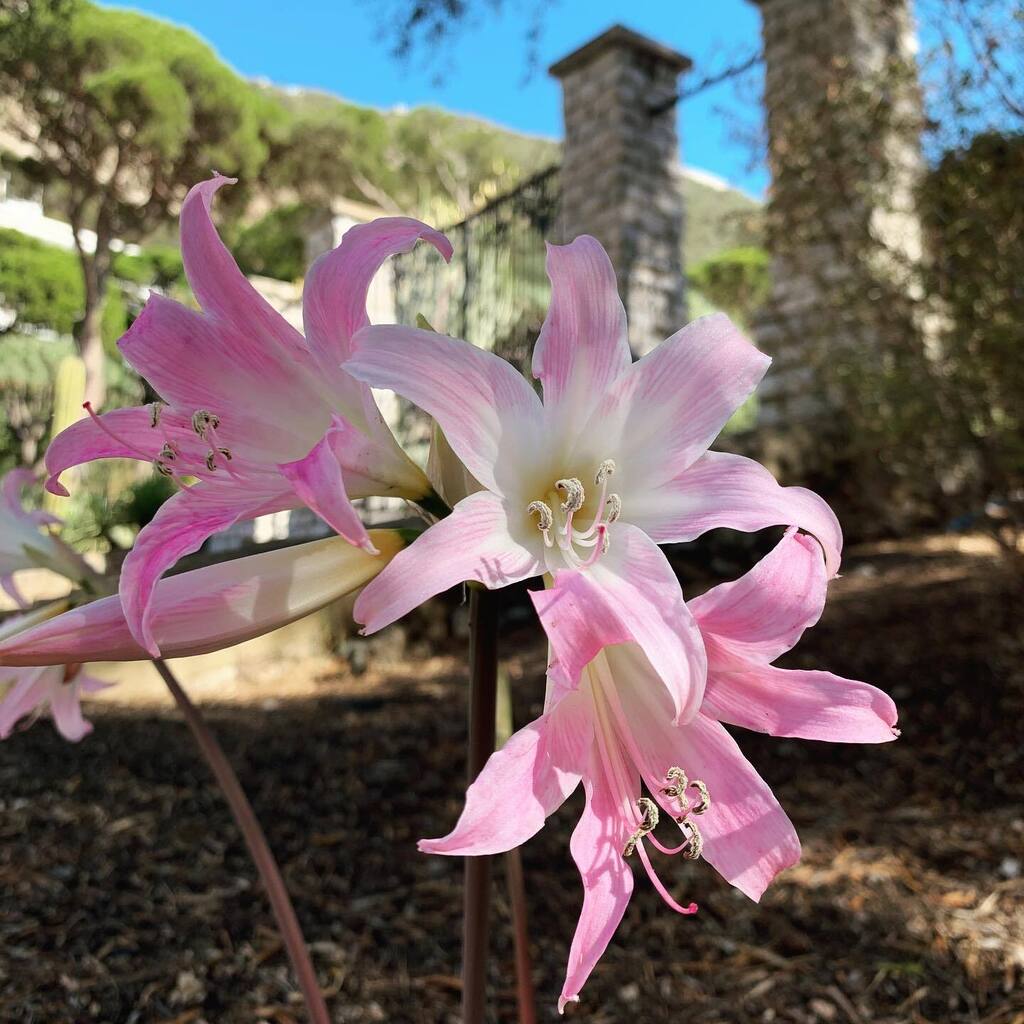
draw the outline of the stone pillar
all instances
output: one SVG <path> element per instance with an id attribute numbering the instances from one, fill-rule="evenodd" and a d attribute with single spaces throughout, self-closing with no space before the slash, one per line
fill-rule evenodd
<path id="1" fill-rule="evenodd" d="M 756 341 L 776 362 L 759 392 L 761 424 L 793 424 L 818 419 L 823 411 L 843 407 L 843 395 L 827 393 L 814 369 L 841 345 L 872 359 L 887 345 L 911 344 L 918 328 L 920 289 L 915 277 L 921 265 L 922 235 L 914 194 L 924 168 L 920 147 L 922 109 L 915 62 L 916 44 L 910 0 L 752 0 L 761 10 L 766 73 L 765 102 L 772 179 L 767 210 L 767 238 L 773 280 L 771 299 L 755 327 Z"/>
<path id="2" fill-rule="evenodd" d="M 675 103 L 678 76 L 690 66 L 688 58 L 656 42 L 618 25 L 552 65 L 549 72 L 562 82 L 565 130 L 562 176 L 562 224 L 567 240 L 585 232 L 594 236 L 606 247 L 613 263 L 629 319 L 630 344 L 636 355 L 641 355 L 682 326 L 686 319 L 685 280 L 682 267 L 683 203 L 677 179 L 679 161 Z"/>

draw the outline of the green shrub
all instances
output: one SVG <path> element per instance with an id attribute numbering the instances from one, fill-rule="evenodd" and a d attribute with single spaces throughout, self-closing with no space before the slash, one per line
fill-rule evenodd
<path id="1" fill-rule="evenodd" d="M 116 253 L 112 261 L 112 272 L 115 277 L 140 286 L 153 285 L 162 289 L 167 289 L 184 280 L 184 272 L 180 252 L 176 247 L 168 245 L 149 245 L 138 254 Z"/>
<path id="2" fill-rule="evenodd" d="M 54 401 L 53 388 L 57 365 L 76 350 L 70 338 L 51 341 L 8 333 L 0 336 L 0 472 L 25 461 L 34 461 L 48 436 Z M 144 396 L 143 385 L 136 375 L 119 360 L 108 359 L 106 365 L 108 392 L 106 408 L 139 404 Z"/>
<path id="3" fill-rule="evenodd" d="M 770 286 L 769 255 L 763 248 L 746 246 L 728 250 L 698 264 L 687 273 L 690 281 L 715 308 L 725 312 L 740 324 L 749 325 L 757 310 L 768 298 Z"/>
<path id="4" fill-rule="evenodd" d="M 80 317 L 84 300 L 84 290 L 79 262 L 74 254 L 8 229 L 0 229 L 0 305 L 13 310 L 16 317 L 11 329 L 28 327 L 48 328 L 60 334 L 70 334 L 76 321 Z"/>
<path id="5" fill-rule="evenodd" d="M 305 271 L 305 227 L 310 215 L 309 208 L 303 204 L 293 204 L 275 209 L 257 222 L 241 231 L 233 248 L 236 259 L 243 272 L 289 281 L 301 278 Z"/>

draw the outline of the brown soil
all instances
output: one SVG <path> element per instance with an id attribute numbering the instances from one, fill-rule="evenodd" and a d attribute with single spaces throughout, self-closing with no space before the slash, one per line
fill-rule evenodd
<path id="1" fill-rule="evenodd" d="M 804 861 L 781 878 L 758 907 L 733 891 L 706 866 L 667 862 L 662 875 L 678 897 L 702 905 L 694 919 L 673 916 L 643 879 L 614 941 L 570 1016 L 596 1024 L 616 1022 L 1011 1024 L 1024 1023 L 1024 776 L 1020 760 L 1024 681 L 1019 591 L 984 550 L 948 542 L 866 548 L 850 558 L 822 624 L 806 637 L 790 665 L 821 666 L 884 686 L 900 704 L 903 738 L 889 746 L 842 747 L 739 735 L 745 751 L 775 788 L 803 836 Z M 0 745 L 0 1020 L 25 1022 L 297 1022 L 305 1019 L 267 906 L 235 826 L 173 709 L 106 702 L 94 708 L 95 733 L 78 746 L 64 744 L 44 722 Z M 284 866 L 336 1022 L 456 1022 L 459 996 L 460 861 L 417 854 L 415 839 L 445 832 L 460 809 L 464 735 L 464 667 L 454 654 L 353 678 L 343 667 L 316 662 L 277 670 L 277 689 L 262 679 L 255 704 L 205 705 Z M 540 1020 L 552 1020 L 581 893 L 566 843 L 580 807 L 578 794 L 524 850 Z M 499 870 L 490 983 L 493 1021 L 515 1021 L 509 916 Z M 525 630 L 507 639 L 520 723 L 539 708 L 543 654 L 537 635 Z"/>

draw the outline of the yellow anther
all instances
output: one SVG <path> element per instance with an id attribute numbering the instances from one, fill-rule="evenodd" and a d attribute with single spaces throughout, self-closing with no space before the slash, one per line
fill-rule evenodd
<path id="1" fill-rule="evenodd" d="M 703 814 L 709 809 L 711 802 L 709 792 L 705 783 L 700 780 L 693 780 L 690 785 L 697 790 L 700 798 L 696 806 L 691 809 L 691 813 L 699 815 Z"/>
<path id="2" fill-rule="evenodd" d="M 686 789 L 690 785 L 687 773 L 681 768 L 677 766 L 673 766 L 666 772 L 665 779 L 670 785 L 662 788 L 662 794 L 673 797 L 682 797 Z"/>
<path id="3" fill-rule="evenodd" d="M 556 481 L 555 485 L 558 490 L 564 492 L 565 498 L 561 504 L 561 510 L 566 513 L 574 513 L 583 507 L 585 500 L 585 492 L 581 481 L 576 478 L 566 478 Z"/>
<path id="4" fill-rule="evenodd" d="M 704 839 L 696 824 L 688 819 L 677 819 L 684 836 L 684 847 L 680 853 L 685 859 L 692 860 L 699 859 L 703 851 Z"/>
<path id="5" fill-rule="evenodd" d="M 193 415 L 191 421 L 193 429 L 198 436 L 205 439 L 206 433 L 209 428 L 216 429 L 220 423 L 220 418 L 214 414 L 206 410 L 197 410 Z"/>
<path id="6" fill-rule="evenodd" d="M 657 806 L 650 798 L 642 797 L 637 800 L 637 805 L 642 814 L 642 819 L 640 824 L 630 837 L 623 851 L 623 856 L 628 857 L 634 852 L 637 844 L 643 837 L 653 831 L 659 823 L 659 811 Z"/>
<path id="7" fill-rule="evenodd" d="M 544 501 L 531 501 L 527 507 L 528 514 L 538 516 L 538 528 L 545 533 L 553 526 L 554 519 L 552 510 Z"/>

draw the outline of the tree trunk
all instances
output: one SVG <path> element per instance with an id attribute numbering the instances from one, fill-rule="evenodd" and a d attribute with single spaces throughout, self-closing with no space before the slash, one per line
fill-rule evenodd
<path id="1" fill-rule="evenodd" d="M 84 364 L 86 377 L 85 399 L 97 412 L 102 406 L 106 396 L 105 367 L 105 356 L 101 331 L 105 285 L 110 257 L 109 250 L 105 239 L 98 238 L 96 252 L 92 255 L 79 250 L 83 274 L 85 303 L 82 317 L 76 325 L 75 338 Z"/>

